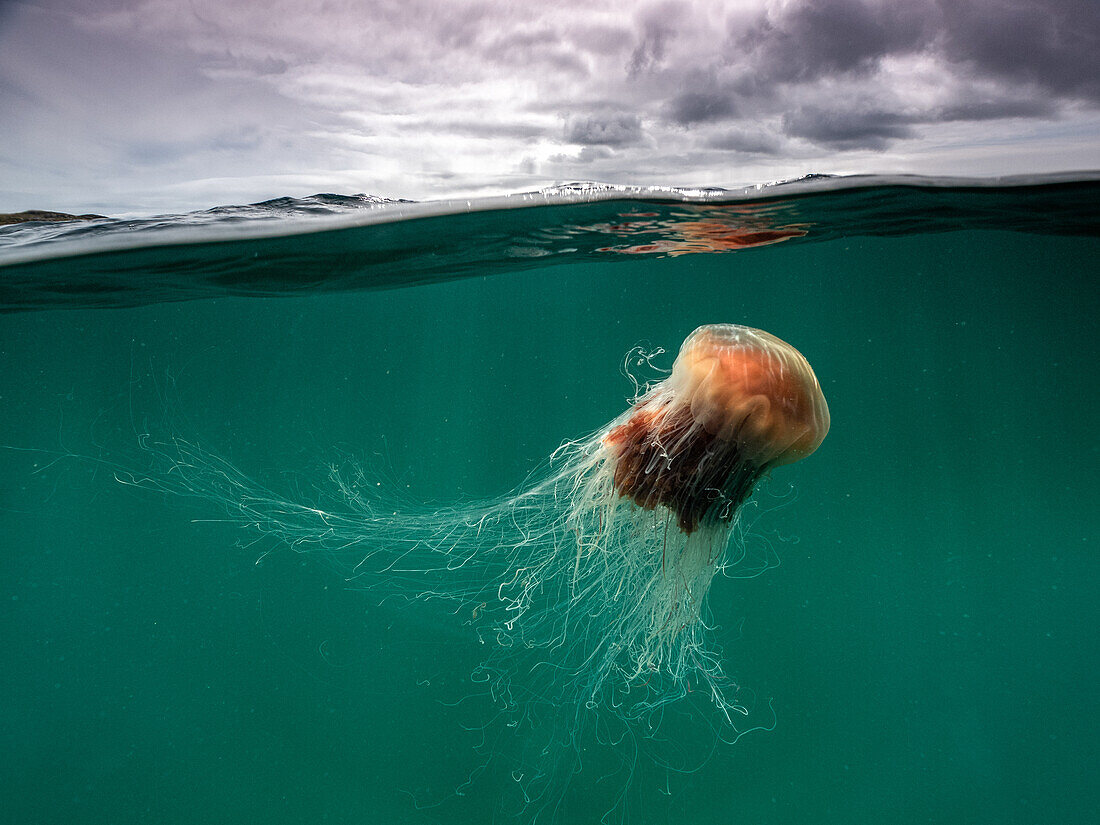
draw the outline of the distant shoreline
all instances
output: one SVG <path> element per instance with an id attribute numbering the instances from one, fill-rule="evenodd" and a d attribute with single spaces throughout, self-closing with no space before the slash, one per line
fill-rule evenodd
<path id="1" fill-rule="evenodd" d="M 64 213 L 40 210 L 28 210 L 17 213 L 0 213 L 0 226 L 29 222 L 60 222 L 105 219 L 106 216 L 91 214 L 75 215 Z"/>

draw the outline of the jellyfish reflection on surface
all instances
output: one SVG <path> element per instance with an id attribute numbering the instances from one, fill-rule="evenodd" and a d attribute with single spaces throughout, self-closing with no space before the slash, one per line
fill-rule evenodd
<path id="1" fill-rule="evenodd" d="M 555 748 L 566 750 L 593 716 L 615 719 L 621 730 L 651 729 L 663 708 L 692 692 L 716 709 L 719 733 L 728 741 L 759 725 L 745 721 L 749 710 L 709 642 L 704 603 L 713 577 L 722 570 L 746 576 L 737 526 L 741 509 L 761 477 L 771 469 L 814 453 L 829 429 L 829 411 L 812 368 L 796 349 L 768 333 L 735 324 L 698 327 L 684 342 L 667 378 L 641 391 L 631 408 L 590 437 L 564 444 L 524 489 L 496 500 L 432 510 L 399 505 L 356 465 L 331 467 L 331 502 L 293 501 L 266 488 L 221 459 L 180 438 L 145 443 L 156 467 L 132 483 L 220 502 L 232 521 L 285 542 L 295 551 L 325 556 L 354 584 L 391 598 L 448 600 L 485 643 L 490 653 L 473 676 L 516 729 L 553 713 L 559 730 L 539 746 L 544 757 Z M 553 794 L 553 770 L 544 766 L 531 770 L 527 799 Z"/>

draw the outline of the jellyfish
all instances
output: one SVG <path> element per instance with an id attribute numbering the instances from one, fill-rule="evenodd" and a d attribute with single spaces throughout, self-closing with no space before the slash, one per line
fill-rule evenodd
<path id="1" fill-rule="evenodd" d="M 772 469 L 812 455 L 829 431 L 829 410 L 812 368 L 795 348 L 767 332 L 731 323 L 700 326 L 685 339 L 666 378 L 641 388 L 628 410 L 589 436 L 564 443 L 520 490 L 492 500 L 435 509 L 400 500 L 354 461 L 330 464 L 327 496 L 308 501 L 275 492 L 200 446 L 177 437 L 143 442 L 154 463 L 147 473 L 118 476 L 124 482 L 218 502 L 231 522 L 333 564 L 354 586 L 412 604 L 442 599 L 484 644 L 489 654 L 471 677 L 514 728 L 533 727 L 553 716 L 555 731 L 536 748 L 542 756 L 570 746 L 593 718 L 614 719 L 620 731 L 651 730 L 665 708 L 691 694 L 704 698 L 729 742 L 753 727 L 740 685 L 727 674 L 711 638 L 706 609 L 708 590 L 718 573 L 746 574 L 738 522 L 755 487 Z M 555 771 L 541 766 L 524 792 L 527 800 L 546 793 Z"/>

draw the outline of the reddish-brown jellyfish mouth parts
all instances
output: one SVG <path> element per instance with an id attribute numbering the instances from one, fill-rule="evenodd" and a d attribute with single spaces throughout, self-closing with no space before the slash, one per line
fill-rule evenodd
<path id="1" fill-rule="evenodd" d="M 689 535 L 701 526 L 732 520 L 765 468 L 745 458 L 736 440 L 727 440 L 709 432 L 695 421 L 689 408 L 679 405 L 650 405 L 643 402 L 637 406 L 625 422 L 611 429 L 603 438 L 603 443 L 614 455 L 614 489 L 647 511 L 664 506 L 673 514 L 680 529 Z"/>
<path id="2" fill-rule="evenodd" d="M 797 461 L 815 451 L 829 429 L 829 411 L 811 366 L 797 350 L 769 333 L 738 325 L 721 324 L 699 327 L 685 340 L 668 377 L 637 402 L 634 408 L 601 439 L 613 457 L 615 491 L 648 511 L 663 506 L 675 514 L 679 528 L 688 534 L 705 525 L 732 521 L 765 469 Z"/>

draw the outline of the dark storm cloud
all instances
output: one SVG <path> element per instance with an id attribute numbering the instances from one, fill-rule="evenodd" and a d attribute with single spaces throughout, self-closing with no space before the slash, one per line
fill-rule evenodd
<path id="1" fill-rule="evenodd" d="M 685 3 L 670 0 L 652 5 L 637 16 L 640 36 L 627 66 L 627 74 L 631 77 L 636 77 L 646 70 L 654 68 L 664 60 L 669 42 L 675 37 L 677 20 L 682 18 L 687 10 Z"/>
<path id="2" fill-rule="evenodd" d="M 733 151 L 746 154 L 767 155 L 775 155 L 780 152 L 782 145 L 781 139 L 774 134 L 759 129 L 755 130 L 743 129 L 728 129 L 707 138 L 704 145 L 709 148 L 724 151 Z"/>
<path id="3" fill-rule="evenodd" d="M 964 101 L 942 107 L 933 113 L 933 119 L 944 122 L 993 120 L 1007 118 L 1035 118 L 1053 116 L 1057 110 L 1054 102 L 1046 98 L 1026 99 L 1011 98 L 1001 99 L 990 99 L 986 98 Z"/>
<path id="4" fill-rule="evenodd" d="M 723 40 L 703 63 L 669 64 L 665 72 L 675 87 L 659 112 L 671 126 L 688 127 L 712 121 L 742 123 L 771 118 L 785 135 L 833 150 L 866 149 L 883 150 L 900 141 L 918 137 L 920 125 L 1001 119 L 1049 119 L 1078 104 L 1100 105 L 1100 0 L 806 0 L 781 4 L 762 4 L 752 13 L 727 15 Z M 708 135 L 707 146 L 737 148 L 738 139 Z M 641 43 L 650 43 L 652 22 L 641 24 Z"/>
<path id="5" fill-rule="evenodd" d="M 937 15 L 934 4 L 912 0 L 880 3 L 869 3 L 858 0 L 815 0 L 787 6 L 778 15 L 763 13 L 746 28 L 735 28 L 730 31 L 727 50 L 732 56 L 750 54 L 756 77 L 768 81 L 814 81 L 830 74 L 869 71 L 886 55 L 907 53 L 923 47 L 935 33 L 934 19 Z"/>
<path id="6" fill-rule="evenodd" d="M 957 73 L 971 72 L 1012 82 L 1033 84 L 1052 92 L 1098 100 L 1100 71 L 1100 3 L 1092 0 L 817 0 L 783 5 L 778 13 L 763 9 L 752 22 L 734 21 L 724 51 L 727 58 L 749 57 L 755 83 L 815 82 L 832 75 L 870 73 L 885 59 L 921 52 L 954 65 Z"/>
<path id="7" fill-rule="evenodd" d="M 1046 99 L 993 99 L 978 97 L 924 110 L 917 109 L 908 111 L 878 108 L 860 109 L 847 104 L 834 109 L 811 105 L 801 106 L 784 114 L 782 118 L 783 131 L 787 136 L 805 139 L 834 150 L 869 149 L 879 151 L 886 149 L 892 142 L 915 137 L 918 126 L 965 121 L 976 122 L 1009 118 L 1032 118 L 1050 116 L 1056 111 L 1054 104 Z"/>
<path id="8" fill-rule="evenodd" d="M 566 143 L 620 147 L 638 143 L 643 137 L 641 122 L 637 115 L 620 114 L 609 116 L 595 116 L 573 120 L 566 125 L 564 138 Z"/>
<path id="9" fill-rule="evenodd" d="M 585 164 L 613 157 L 613 151 L 606 146 L 584 146 L 575 161 Z"/>
<path id="10" fill-rule="evenodd" d="M 701 91 L 689 91 L 680 93 L 672 98 L 667 108 L 668 115 L 673 122 L 684 125 L 731 118 L 738 113 L 733 93 L 715 90 L 707 92 Z"/>
<path id="11" fill-rule="evenodd" d="M 1100 2 L 1093 0 L 990 0 L 954 3 L 945 1 L 938 4 L 942 14 L 944 56 L 949 60 L 969 66 L 974 71 L 1014 83 L 1032 84 L 1051 93 L 1082 98 L 1100 104 Z"/>
<path id="12" fill-rule="evenodd" d="M 784 115 L 783 120 L 784 131 L 790 136 L 806 138 L 820 145 L 836 149 L 883 149 L 890 141 L 909 137 L 913 135 L 911 119 L 895 112 L 875 110 L 857 112 L 806 106 Z"/>

